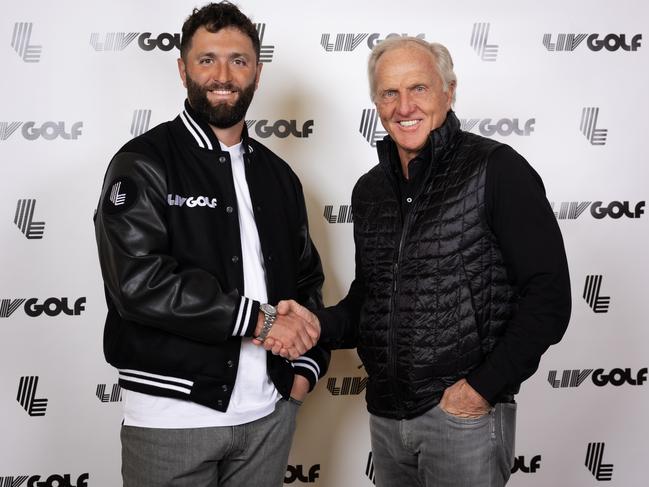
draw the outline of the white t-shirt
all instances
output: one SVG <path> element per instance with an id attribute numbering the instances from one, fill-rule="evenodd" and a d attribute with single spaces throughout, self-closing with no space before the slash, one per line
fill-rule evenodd
<path id="1" fill-rule="evenodd" d="M 239 425 L 259 419 L 273 412 L 279 394 L 267 375 L 266 352 L 262 347 L 254 345 L 249 337 L 242 340 L 236 380 L 227 412 L 222 412 L 188 401 L 144 394 L 128 390 L 123 391 L 124 424 L 130 426 L 157 428 L 190 428 Z M 222 149 L 230 153 L 234 185 L 236 194 L 239 220 L 245 292 L 246 297 L 263 303 L 267 302 L 267 294 L 262 252 L 245 174 L 242 143 L 229 147 L 221 145 Z"/>

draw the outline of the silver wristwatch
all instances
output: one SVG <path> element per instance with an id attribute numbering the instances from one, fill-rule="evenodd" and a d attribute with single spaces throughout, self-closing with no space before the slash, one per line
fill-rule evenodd
<path id="1" fill-rule="evenodd" d="M 264 319 L 261 331 L 259 335 L 255 338 L 262 342 L 266 339 L 275 321 L 277 316 L 277 312 L 275 307 L 266 303 L 260 304 L 260 309 L 264 314 Z"/>

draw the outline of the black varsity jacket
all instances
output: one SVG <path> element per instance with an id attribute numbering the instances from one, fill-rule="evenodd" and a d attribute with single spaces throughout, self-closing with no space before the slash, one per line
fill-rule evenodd
<path id="1" fill-rule="evenodd" d="M 187 104 L 179 116 L 133 139 L 118 151 L 108 167 L 95 219 L 96 236 L 108 310 L 104 334 L 104 351 L 107 361 L 118 369 L 120 386 L 148 394 L 189 400 L 222 411 L 227 410 L 237 373 L 241 338 L 253 336 L 260 303 L 245 296 L 237 204 L 229 155 L 222 150 L 212 130 Z M 269 303 L 291 298 L 309 307 L 322 307 L 321 288 L 324 279 L 319 256 L 310 238 L 301 183 L 287 164 L 263 145 L 248 137 L 245 127 L 243 137 L 245 171 L 264 260 Z M 312 386 L 326 373 L 330 352 L 317 346 L 293 362 L 268 353 L 268 374 L 282 396 L 289 397 L 295 372 L 306 377 Z"/>

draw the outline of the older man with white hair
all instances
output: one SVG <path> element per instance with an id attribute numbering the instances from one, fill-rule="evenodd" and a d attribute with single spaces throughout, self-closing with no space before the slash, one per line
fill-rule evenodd
<path id="1" fill-rule="evenodd" d="M 374 47 L 368 66 L 370 93 L 388 135 L 377 144 L 379 164 L 359 179 L 352 194 L 357 273 L 347 296 L 338 305 L 312 313 L 292 301 L 280 302 L 279 314 L 296 313 L 322 325 L 322 339 L 336 348 L 356 347 L 369 376 L 366 392 L 377 486 L 504 486 L 513 467 L 516 406 L 514 398 L 521 384 L 536 371 L 542 354 L 563 336 L 569 320 L 571 304 L 568 269 L 561 235 L 538 173 L 516 152 L 505 144 L 463 131 L 452 108 L 457 86 L 451 56 L 444 46 L 414 38 L 391 38 Z M 265 345 L 282 354 L 280 342 Z"/>

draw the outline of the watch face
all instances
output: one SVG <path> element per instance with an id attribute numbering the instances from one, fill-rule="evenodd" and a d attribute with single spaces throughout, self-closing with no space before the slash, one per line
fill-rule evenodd
<path id="1" fill-rule="evenodd" d="M 277 314 L 275 307 L 269 304 L 265 303 L 264 303 L 260 305 L 260 310 L 266 314 L 274 316 Z"/>

